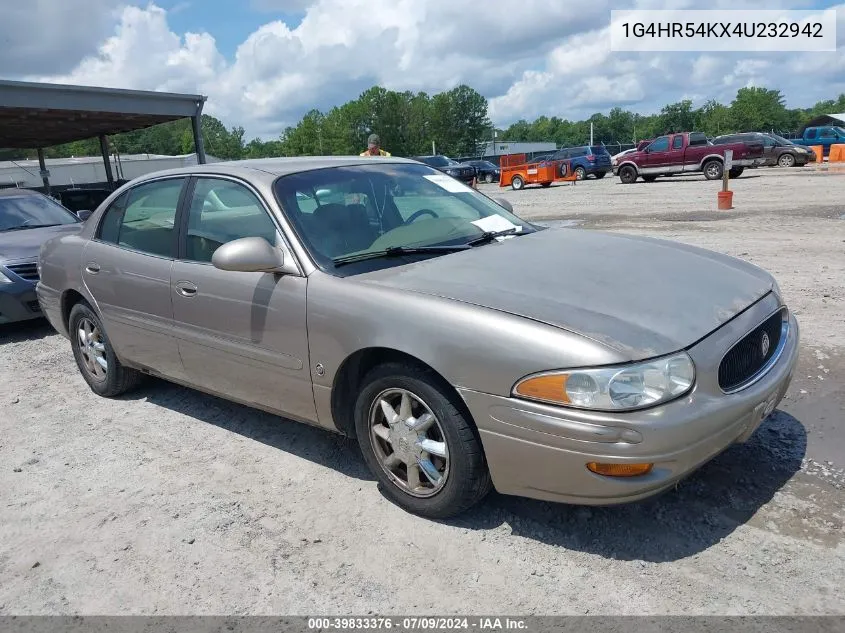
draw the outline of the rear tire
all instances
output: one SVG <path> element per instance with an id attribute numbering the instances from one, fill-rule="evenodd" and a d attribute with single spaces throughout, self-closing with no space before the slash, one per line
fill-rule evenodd
<path id="1" fill-rule="evenodd" d="M 723 172 L 723 165 L 721 161 L 717 160 L 709 160 L 703 165 L 702 170 L 707 180 L 717 180 L 722 178 Z"/>
<path id="2" fill-rule="evenodd" d="M 586 172 L 584 168 L 580 166 L 575 168 L 574 172 L 576 177 L 576 180 L 584 180 L 586 177 Z"/>
<path id="3" fill-rule="evenodd" d="M 136 388 L 143 379 L 143 374 L 133 369 L 123 366 L 117 358 L 99 317 L 89 306 L 83 303 L 78 303 L 71 309 L 68 328 L 73 353 L 81 374 L 92 390 L 97 394 L 104 397 L 115 397 Z"/>
<path id="4" fill-rule="evenodd" d="M 627 165 L 621 168 L 618 173 L 620 180 L 623 184 L 630 184 L 634 183 L 637 179 L 637 172 L 633 166 Z"/>
<path id="5" fill-rule="evenodd" d="M 354 412 L 357 438 L 367 465 L 381 484 L 386 497 L 409 512 L 429 518 L 442 519 L 456 515 L 479 503 L 491 491 L 492 486 L 481 444 L 474 426 L 461 411 L 459 400 L 439 376 L 429 369 L 394 361 L 377 367 L 368 373 L 356 401 Z M 423 431 L 412 430 L 413 424 L 419 424 L 428 416 L 428 423 Z M 425 442 L 432 452 L 425 451 L 417 442 Z M 407 397 L 407 410 L 402 402 Z M 437 456 L 442 451 L 446 457 Z"/>
<path id="6" fill-rule="evenodd" d="M 525 184 L 523 179 L 520 175 L 515 175 L 512 179 L 511 185 L 513 190 L 519 190 L 523 189 Z"/>

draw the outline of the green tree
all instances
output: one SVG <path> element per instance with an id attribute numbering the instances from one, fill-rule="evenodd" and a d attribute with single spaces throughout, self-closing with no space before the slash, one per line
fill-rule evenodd
<path id="1" fill-rule="evenodd" d="M 760 87 L 748 87 L 740 89 L 731 105 L 731 117 L 735 131 L 764 131 L 772 129 L 785 129 L 789 123 L 789 117 L 785 105 L 785 100 L 779 90 L 771 90 Z"/>

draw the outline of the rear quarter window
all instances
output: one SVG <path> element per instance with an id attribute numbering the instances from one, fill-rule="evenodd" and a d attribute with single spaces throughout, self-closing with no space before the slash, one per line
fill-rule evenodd
<path id="1" fill-rule="evenodd" d="M 694 146 L 707 145 L 708 141 L 706 135 L 703 133 L 689 133 L 689 145 Z"/>

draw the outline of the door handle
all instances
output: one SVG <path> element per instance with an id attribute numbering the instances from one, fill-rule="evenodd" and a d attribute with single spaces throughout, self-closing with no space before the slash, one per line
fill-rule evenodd
<path id="1" fill-rule="evenodd" d="M 195 285 L 189 282 L 185 281 L 181 281 L 176 283 L 176 289 L 179 294 L 185 297 L 192 297 L 196 295 L 198 289 Z"/>
<path id="2" fill-rule="evenodd" d="M 86 265 L 85 269 L 88 273 L 92 274 L 96 274 L 101 271 L 100 270 L 100 266 L 95 262 L 90 262 Z"/>

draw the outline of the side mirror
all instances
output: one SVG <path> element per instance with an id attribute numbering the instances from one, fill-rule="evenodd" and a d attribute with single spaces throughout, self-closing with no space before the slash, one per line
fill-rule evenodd
<path id="1" fill-rule="evenodd" d="M 249 237 L 238 239 L 225 243 L 216 250 L 212 257 L 212 263 L 217 269 L 239 272 L 269 272 L 289 274 L 296 274 L 298 271 L 289 252 L 283 246 L 273 246 L 265 239 L 261 237 Z"/>
<path id="2" fill-rule="evenodd" d="M 509 212 L 514 213 L 514 209 L 510 202 L 506 199 L 502 198 L 494 198 L 494 201 L 502 207 L 509 211 Z"/>
<path id="3" fill-rule="evenodd" d="M 86 221 L 93 213 L 93 211 L 91 210 L 80 210 L 76 212 L 76 214 L 82 221 Z"/>

